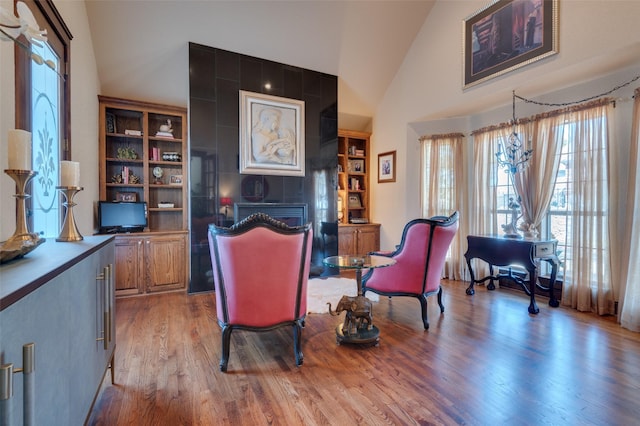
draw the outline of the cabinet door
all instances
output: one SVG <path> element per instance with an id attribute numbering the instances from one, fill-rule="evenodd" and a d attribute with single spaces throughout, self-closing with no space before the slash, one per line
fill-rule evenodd
<path id="1" fill-rule="evenodd" d="M 138 237 L 117 237 L 115 242 L 116 282 L 116 295 L 121 296 L 126 295 L 139 294 L 144 292 L 144 282 L 143 278 L 144 270 L 143 266 L 144 262 L 143 240 Z"/>
<path id="2" fill-rule="evenodd" d="M 378 227 L 370 226 L 360 227 L 358 231 L 358 243 L 357 252 L 360 254 L 366 254 L 370 252 L 379 250 L 380 242 L 380 235 Z"/>
<path id="3" fill-rule="evenodd" d="M 72 283 L 71 292 L 67 301 L 69 305 L 69 323 L 60 327 L 71 327 L 71 333 L 69 354 L 66 360 L 70 370 L 69 375 L 64 377 L 68 382 L 69 388 L 66 392 L 71 402 L 70 407 L 70 420 L 68 424 L 81 424 L 86 418 L 105 375 L 105 369 L 109 364 L 115 349 L 115 301 L 113 297 L 113 288 L 109 289 L 105 274 L 106 267 L 114 263 L 114 245 L 109 245 L 81 262 L 77 271 L 67 273 Z M 54 424 L 45 420 L 48 425 Z M 105 337 L 107 345 L 105 348 Z"/>
<path id="4" fill-rule="evenodd" d="M 101 338 L 104 332 L 104 283 L 96 278 L 105 266 L 113 262 L 113 245 L 109 243 L 48 281 L 39 288 L 0 312 L 1 335 L 0 348 L 2 363 L 13 363 L 15 369 L 23 367 L 22 348 L 24 344 L 35 343 L 35 370 L 33 374 L 33 415 L 31 425 L 81 425 L 86 419 L 115 347 L 115 339 L 105 351 Z M 13 375 L 13 396 L 0 406 L 0 419 L 4 419 L 8 409 L 12 415 L 11 425 L 24 425 L 23 396 L 25 377 L 23 373 Z M 47 242 L 40 250 L 53 249 L 44 246 L 52 243 Z"/>
<path id="5" fill-rule="evenodd" d="M 356 244 L 357 240 L 356 228 L 348 226 L 339 226 L 338 237 L 338 253 L 341 255 L 351 255 L 356 254 L 357 248 Z"/>
<path id="6" fill-rule="evenodd" d="M 145 240 L 145 254 L 147 270 L 147 291 L 152 292 L 185 288 L 186 282 L 186 237 L 183 235 L 165 235 L 150 237 Z"/>

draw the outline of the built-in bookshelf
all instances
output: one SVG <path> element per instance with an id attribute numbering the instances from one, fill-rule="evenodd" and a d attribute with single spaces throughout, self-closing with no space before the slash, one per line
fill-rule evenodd
<path id="1" fill-rule="evenodd" d="M 143 232 L 117 234 L 115 243 L 116 259 L 116 296 L 123 296 L 174 290 L 184 290 L 188 281 L 188 270 L 187 265 L 189 241 L 188 226 L 187 152 L 187 110 L 181 107 L 99 96 L 99 181 L 101 201 L 143 201 L 147 203 L 148 226 Z"/>
<path id="2" fill-rule="evenodd" d="M 369 219 L 369 149 L 370 133 L 340 129 L 338 133 L 338 143 L 339 209 L 340 223 L 367 223 Z"/>

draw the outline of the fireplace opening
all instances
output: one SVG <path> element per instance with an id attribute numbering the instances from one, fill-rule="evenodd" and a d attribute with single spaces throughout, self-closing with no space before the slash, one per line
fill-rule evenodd
<path id="1" fill-rule="evenodd" d="M 307 221 L 308 215 L 307 210 L 308 208 L 306 203 L 236 203 L 234 206 L 234 222 L 236 223 L 244 219 L 254 213 L 262 212 L 268 215 L 275 219 L 285 223 L 289 226 L 299 226 L 304 225 Z"/>

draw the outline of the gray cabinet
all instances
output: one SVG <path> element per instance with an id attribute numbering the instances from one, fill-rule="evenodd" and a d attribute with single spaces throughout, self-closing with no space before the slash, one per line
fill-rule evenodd
<path id="1" fill-rule="evenodd" d="M 56 242 L 51 239 L 23 258 L 0 266 L 0 354 L 3 367 L 12 362 L 14 369 L 22 368 L 22 350 L 24 344 L 35 343 L 35 369 L 33 377 L 33 424 L 62 425 L 84 424 L 107 369 L 112 363 L 115 347 L 114 236 L 97 236 L 71 243 Z M 12 397 L 0 402 L 0 419 L 11 418 L 11 424 L 24 424 L 23 397 L 24 374 L 13 374 Z"/>

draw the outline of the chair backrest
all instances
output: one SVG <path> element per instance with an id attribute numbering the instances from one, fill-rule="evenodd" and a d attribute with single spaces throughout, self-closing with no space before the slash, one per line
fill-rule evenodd
<path id="1" fill-rule="evenodd" d="M 306 313 L 307 297 L 307 284 L 310 265 L 313 232 L 310 223 L 303 226 L 290 227 L 263 213 L 256 213 L 228 228 L 210 225 L 208 234 L 215 287 L 218 319 L 221 323 L 239 325 L 250 327 L 267 327 L 304 317 Z"/>
<path id="2" fill-rule="evenodd" d="M 445 262 L 448 249 L 458 229 L 458 212 L 454 212 L 450 217 L 442 217 L 427 219 L 414 219 L 404 226 L 401 242 L 397 249 L 389 255 L 397 261 L 393 266 L 374 270 L 365 286 L 389 293 L 399 293 L 422 294 L 438 290 L 442 271 Z"/>

